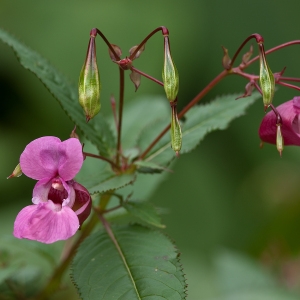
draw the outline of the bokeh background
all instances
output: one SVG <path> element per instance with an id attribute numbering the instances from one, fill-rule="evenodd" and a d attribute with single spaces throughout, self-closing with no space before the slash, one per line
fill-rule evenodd
<path id="1" fill-rule="evenodd" d="M 243 259 L 256 268 L 273 273 L 277 285 L 296 294 L 300 289 L 300 195 L 299 148 L 287 146 L 281 159 L 274 146 L 266 145 L 262 151 L 259 147 L 258 127 L 264 115 L 262 103 L 258 101 L 248 111 L 245 116 L 233 122 L 228 130 L 211 133 L 191 154 L 181 156 L 173 167 L 174 173 L 168 176 L 150 198 L 157 206 L 169 208 L 170 213 L 164 216 L 167 234 L 174 240 L 179 248 L 189 287 L 189 299 L 211 299 L 222 294 L 218 274 L 218 261 L 225 261 L 231 266 Z M 35 0 L 20 1 L 0 0 L 0 25 L 46 58 L 73 81 L 77 82 L 86 51 L 90 28 L 97 27 L 108 37 L 109 41 L 120 46 L 125 57 L 129 48 L 139 43 L 154 28 L 163 25 L 169 28 L 172 53 L 180 74 L 179 102 L 181 107 L 194 97 L 201 89 L 221 71 L 222 45 L 229 49 L 231 55 L 248 35 L 257 32 L 264 36 L 266 49 L 281 43 L 300 38 L 298 22 L 300 3 L 296 0 L 275 3 L 271 0 L 232 1 L 188 0 L 139 1 L 135 0 L 88 1 L 66 0 L 39 1 Z M 21 67 L 11 49 L 0 42 L 0 135 L 1 145 L 0 192 L 0 233 L 10 235 L 12 231 L 14 218 L 19 210 L 30 203 L 33 181 L 25 177 L 11 180 L 5 180 L 18 162 L 19 156 L 26 144 L 39 136 L 52 135 L 67 139 L 73 126 L 57 103 L 35 76 Z M 102 108 L 106 115 L 110 113 L 109 96 L 118 93 L 118 69 L 108 58 L 106 46 L 99 39 L 97 43 L 98 59 L 102 84 Z M 145 52 L 136 62 L 134 66 L 160 79 L 163 59 L 163 39 L 158 33 L 147 44 Z M 299 47 L 295 46 L 268 56 L 272 71 L 277 72 L 286 66 L 286 76 L 300 76 Z M 204 102 L 212 100 L 215 96 L 235 92 L 243 93 L 246 80 L 232 76 L 227 78 L 205 97 Z M 137 94 L 127 75 L 126 80 L 126 97 L 127 101 L 142 95 L 152 95 L 163 94 L 163 89 L 144 78 Z M 274 100 L 276 105 L 290 99 L 299 93 L 280 86 Z M 258 64 L 249 71 L 258 73 Z"/>

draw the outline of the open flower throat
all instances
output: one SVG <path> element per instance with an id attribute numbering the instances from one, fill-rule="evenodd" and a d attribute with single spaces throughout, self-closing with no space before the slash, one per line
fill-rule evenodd
<path id="1" fill-rule="evenodd" d="M 45 243 L 51 243 L 60 240 L 64 240 L 74 235 L 80 226 L 89 215 L 91 208 L 91 198 L 87 190 L 73 179 L 80 169 L 83 163 L 82 147 L 78 139 L 72 138 L 62 142 L 57 137 L 43 137 L 33 141 L 27 145 L 20 158 L 20 165 L 23 173 L 27 176 L 38 181 L 34 187 L 32 199 L 33 205 L 27 206 L 20 211 L 14 223 L 14 235 L 18 238 L 25 238 L 39 241 Z"/>

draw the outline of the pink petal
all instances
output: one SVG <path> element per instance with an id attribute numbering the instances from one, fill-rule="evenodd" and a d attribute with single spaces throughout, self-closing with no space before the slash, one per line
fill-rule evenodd
<path id="1" fill-rule="evenodd" d="M 24 238 L 38 241 L 44 243 L 52 243 L 61 240 L 66 240 L 75 234 L 79 227 L 79 221 L 73 210 L 67 206 L 61 207 L 60 205 L 56 205 L 50 200 L 46 203 L 41 203 L 37 205 L 31 205 L 24 208 L 18 214 L 14 224 L 14 236 L 21 239 Z"/>
<path id="2" fill-rule="evenodd" d="M 32 201 L 34 204 L 38 204 L 41 202 L 47 202 L 49 198 L 48 197 L 49 192 L 51 187 L 52 181 L 52 179 L 49 180 L 48 177 L 47 179 L 39 180 L 36 184 L 33 190 L 33 196 Z"/>
<path id="3" fill-rule="evenodd" d="M 300 146 L 300 120 L 299 116 L 300 114 L 300 110 L 298 106 L 298 101 L 300 97 L 294 97 L 294 99 L 286 102 L 276 108 L 280 114 L 282 118 L 282 125 L 281 130 L 285 145 L 296 145 Z M 276 122 L 276 117 L 273 111 L 271 111 L 266 114 L 261 123 L 259 130 L 259 135 L 262 141 L 273 144 L 276 144 L 276 129 L 277 131 Z"/>
<path id="4" fill-rule="evenodd" d="M 61 143 L 59 147 L 59 159 L 58 170 L 59 176 L 65 180 L 66 181 L 73 179 L 82 167 L 83 161 L 82 147 L 78 139 L 74 138 L 71 138 Z"/>
<path id="5" fill-rule="evenodd" d="M 91 197 L 88 191 L 85 187 L 80 184 L 76 182 L 73 183 L 73 189 L 74 187 L 76 197 L 73 209 L 78 217 L 81 226 L 84 221 L 85 221 L 90 214 L 92 204 Z"/>
<path id="6" fill-rule="evenodd" d="M 48 137 L 42 137 L 32 141 L 25 148 L 20 158 L 20 163 L 22 171 L 25 175 L 33 179 L 39 180 L 45 178 L 52 178 L 57 175 L 58 167 L 59 162 L 60 158 L 58 150 L 61 143 L 60 139 L 56 137 L 46 136 Z"/>

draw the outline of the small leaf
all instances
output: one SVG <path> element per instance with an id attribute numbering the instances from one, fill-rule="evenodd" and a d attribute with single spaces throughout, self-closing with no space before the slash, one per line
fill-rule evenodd
<path id="1" fill-rule="evenodd" d="M 253 45 L 250 45 L 250 50 L 244 54 L 242 58 L 242 62 L 245 64 L 249 61 L 253 53 Z"/>
<path id="2" fill-rule="evenodd" d="M 80 295 L 82 299 L 88 300 L 115 299 L 145 300 L 156 299 L 181 300 L 186 298 L 186 285 L 184 276 L 179 261 L 178 253 L 175 247 L 166 236 L 160 232 L 137 225 L 128 225 L 130 226 L 116 227 L 112 227 L 113 241 L 104 230 L 95 233 L 88 237 L 80 246 L 72 265 L 72 276 Z"/>
<path id="3" fill-rule="evenodd" d="M 24 68 L 29 70 L 37 76 L 59 103 L 65 112 L 83 133 L 86 138 L 96 145 L 102 155 L 107 155 L 114 151 L 110 149 L 110 146 L 114 141 L 110 132 L 102 131 L 100 135 L 92 124 L 97 124 L 96 127 L 108 126 L 104 125 L 105 121 L 103 117 L 99 114 L 94 120 L 87 124 L 82 109 L 78 103 L 78 91 L 77 86 L 69 82 L 67 78 L 52 66 L 49 62 L 36 52 L 21 43 L 2 29 L 0 29 L 0 40 L 12 48 L 17 56 L 20 63 Z"/>
<path id="4" fill-rule="evenodd" d="M 134 71 L 133 70 L 130 74 L 130 78 L 133 83 L 135 87 L 135 91 L 137 91 L 140 85 L 141 77 L 142 76 L 138 73 Z"/>
<path id="5" fill-rule="evenodd" d="M 119 57 L 122 55 L 122 51 L 120 47 L 114 44 L 111 44 L 111 45 L 116 53 Z M 110 47 L 109 49 L 108 47 L 109 55 L 112 61 L 116 61 L 120 59 L 117 57 L 115 57 L 115 56 L 111 50 L 110 51 Z"/>
<path id="6" fill-rule="evenodd" d="M 139 57 L 145 49 L 145 44 L 143 44 L 141 48 L 140 48 L 132 59 L 133 60 L 139 58 Z M 135 45 L 137 46 L 134 46 L 129 50 L 130 56 L 132 55 L 139 45 Z"/>
<path id="7" fill-rule="evenodd" d="M 127 202 L 123 204 L 123 207 L 132 215 L 137 218 L 142 220 L 142 221 L 159 228 L 165 228 L 166 226 L 162 224 L 161 223 L 161 219 L 156 209 L 151 203 L 147 202 Z"/>

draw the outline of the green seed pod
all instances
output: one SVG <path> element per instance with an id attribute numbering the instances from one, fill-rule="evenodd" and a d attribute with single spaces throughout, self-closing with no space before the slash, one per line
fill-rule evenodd
<path id="1" fill-rule="evenodd" d="M 85 62 L 82 68 L 79 79 L 79 102 L 84 110 L 86 117 L 87 122 L 94 117 L 100 110 L 101 106 L 100 101 L 100 92 L 101 86 L 99 73 L 97 65 L 96 56 L 96 51 L 95 36 L 92 35 L 93 32 L 91 30 L 91 35 L 89 43 Z"/>
<path id="2" fill-rule="evenodd" d="M 15 168 L 12 174 L 6 178 L 8 179 L 16 177 L 20 177 L 22 175 L 22 171 L 19 163 Z"/>
<path id="3" fill-rule="evenodd" d="M 281 125 L 279 124 L 277 124 L 276 141 L 277 150 L 279 151 L 281 157 L 282 153 L 284 146 L 284 141 L 281 130 Z"/>
<path id="4" fill-rule="evenodd" d="M 180 149 L 181 151 L 182 141 L 182 134 L 180 124 L 177 116 L 177 112 L 176 103 L 172 102 L 171 103 L 171 107 L 172 111 L 171 116 L 171 144 L 172 148 L 176 153 L 177 157 L 179 154 Z"/>
<path id="5" fill-rule="evenodd" d="M 171 56 L 169 41 L 169 40 L 168 36 L 164 36 L 164 64 L 162 73 L 162 77 L 167 98 L 170 102 L 173 102 L 176 98 L 178 93 L 179 87 L 179 75 L 176 67 Z"/>
<path id="6" fill-rule="evenodd" d="M 275 88 L 275 79 L 273 74 L 270 69 L 266 60 L 263 44 L 259 44 L 260 56 L 259 54 L 260 60 L 260 76 L 259 76 L 261 91 L 262 89 L 263 101 L 265 109 L 265 110 L 269 107 L 272 102 L 274 96 Z"/>

